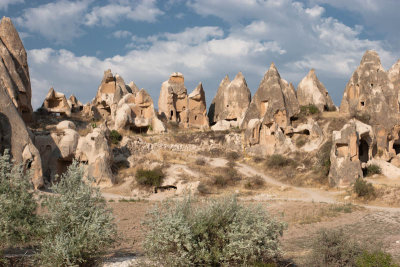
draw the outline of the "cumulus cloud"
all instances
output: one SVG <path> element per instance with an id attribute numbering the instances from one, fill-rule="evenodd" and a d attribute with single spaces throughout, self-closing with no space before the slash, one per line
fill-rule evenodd
<path id="1" fill-rule="evenodd" d="M 132 34 L 130 31 L 122 30 L 117 30 L 119 31 L 115 31 L 113 34 L 114 37 L 120 39 L 127 38 L 133 35 Z"/>
<path id="2" fill-rule="evenodd" d="M 15 4 L 24 3 L 24 0 L 0 0 L 0 10 L 7 10 L 9 5 Z"/>
<path id="3" fill-rule="evenodd" d="M 85 24 L 89 26 L 99 25 L 108 26 L 112 26 L 123 18 L 129 19 L 135 21 L 155 22 L 158 16 L 164 13 L 157 6 L 155 0 L 143 0 L 135 1 L 123 1 L 113 2 L 107 5 L 103 6 L 98 6 L 94 7 L 92 11 L 85 16 Z"/>
<path id="4" fill-rule="evenodd" d="M 14 20 L 18 23 L 17 24 L 27 29 L 33 33 L 38 33 L 45 37 L 58 43 L 67 42 L 71 42 L 71 40 L 83 34 L 83 32 L 79 27 L 82 23 L 82 18 L 87 10 L 91 0 L 84 0 L 73 2 L 75 1 L 60 0 L 62 1 L 53 2 L 36 7 L 24 9 L 22 15 Z"/>

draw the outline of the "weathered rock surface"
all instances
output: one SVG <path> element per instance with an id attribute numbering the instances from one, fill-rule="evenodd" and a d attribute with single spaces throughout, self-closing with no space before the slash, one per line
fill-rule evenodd
<path id="1" fill-rule="evenodd" d="M 57 92 L 52 88 L 51 88 L 46 96 L 41 108 L 42 109 L 50 113 L 57 113 L 64 114 L 67 116 L 71 116 L 71 107 L 70 107 L 66 98 L 64 94 Z"/>
<path id="2" fill-rule="evenodd" d="M 193 92 L 189 94 L 188 99 L 188 110 L 187 123 L 189 127 L 195 127 L 202 128 L 204 129 L 209 127 L 209 123 L 207 115 L 207 109 L 204 89 L 203 88 L 202 83 L 199 83 L 198 85 Z"/>
<path id="3" fill-rule="evenodd" d="M 340 186 L 347 186 L 354 182 L 359 177 L 363 177 L 362 167 L 363 169 L 369 160 L 371 160 L 376 153 L 376 139 L 372 127 L 355 119 L 353 119 L 346 123 L 340 131 L 333 131 L 332 140 L 332 146 L 330 158 L 331 164 L 329 175 L 329 180 L 331 185 Z"/>
<path id="4" fill-rule="evenodd" d="M 83 104 L 73 95 L 71 95 L 67 101 L 70 108 L 71 108 L 71 112 L 78 112 L 82 110 L 83 110 Z"/>
<path id="5" fill-rule="evenodd" d="M 298 86 L 297 91 L 297 96 L 298 102 L 300 106 L 314 105 L 318 108 L 320 112 L 327 111 L 335 110 L 336 108 L 324 85 L 320 82 L 315 73 L 315 69 L 311 69 L 307 76 L 302 79 Z"/>
<path id="6" fill-rule="evenodd" d="M 219 121 L 225 120 L 230 121 L 236 121 L 239 126 L 244 117 L 246 111 L 249 106 L 251 99 L 251 93 L 248 87 L 245 79 L 242 73 L 240 71 L 235 77 L 233 81 L 230 81 L 228 75 L 223 79 L 220 84 L 216 95 L 213 100 L 210 106 L 209 113 L 209 120 L 211 125 L 215 124 Z"/>
<path id="7" fill-rule="evenodd" d="M 369 50 L 365 53 L 358 68 L 356 69 L 346 87 L 340 107 L 340 112 L 349 115 L 353 117 L 358 116 L 368 116 L 370 124 L 380 125 L 387 129 L 392 128 L 397 122 L 397 116 L 399 112 L 399 107 L 398 88 L 395 87 L 388 74 L 382 66 L 378 54 L 374 51 Z"/>
<path id="8" fill-rule="evenodd" d="M 0 23 L 0 78 L 3 82 L 3 85 L 12 101 L 25 122 L 30 121 L 32 116 L 31 95 L 32 95 L 31 88 L 28 64 L 27 61 L 27 54 L 18 33 L 15 28 L 9 17 L 3 17 Z"/>
<path id="9" fill-rule="evenodd" d="M 115 123 L 115 129 L 120 130 L 124 129 L 127 130 L 132 130 L 135 132 L 151 132 L 158 133 L 165 132 L 166 130 L 163 124 L 157 117 L 154 107 L 153 101 L 149 94 L 142 88 L 138 93 L 134 94 L 130 93 L 126 94 L 119 102 L 116 111 L 114 119 Z"/>
<path id="10" fill-rule="evenodd" d="M 187 117 L 188 99 L 187 90 L 184 84 L 184 77 L 182 73 L 176 72 L 171 74 L 170 79 L 162 83 L 158 104 L 159 114 L 163 117 L 167 118 L 167 120 L 177 122 L 187 122 Z"/>
<path id="11" fill-rule="evenodd" d="M 39 188 L 43 186 L 42 164 L 39 152 L 34 145 L 30 137 L 30 135 L 21 116 L 10 97 L 4 84 L 3 80 L 0 79 L 0 140 L 1 138 L 0 147 L 0 152 L 3 153 L 5 149 L 9 150 L 12 157 L 16 162 L 24 165 L 25 169 L 29 169 L 33 171 L 32 176 L 32 182 L 35 188 Z"/>

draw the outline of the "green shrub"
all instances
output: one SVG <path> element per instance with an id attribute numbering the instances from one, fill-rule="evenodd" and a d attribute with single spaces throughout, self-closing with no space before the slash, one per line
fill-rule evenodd
<path id="1" fill-rule="evenodd" d="M 275 221 L 263 208 L 240 205 L 235 197 L 216 200 L 209 199 L 206 203 L 195 203 L 189 198 L 179 201 L 163 203 L 162 207 L 157 207 L 150 215 L 150 219 L 145 223 L 149 227 L 144 246 L 146 255 L 155 264 L 167 266 L 212 266 L 247 265 L 259 262 L 270 262 L 280 255 L 279 239 L 285 228 L 285 224 Z"/>
<path id="2" fill-rule="evenodd" d="M 296 142 L 296 147 L 300 148 L 304 146 L 307 142 L 306 138 L 301 138 L 301 137 L 297 139 Z"/>
<path id="3" fill-rule="evenodd" d="M 267 159 L 267 166 L 273 168 L 279 168 L 287 166 L 293 163 L 293 161 L 292 160 L 285 157 L 279 154 L 275 154 L 271 156 Z"/>
<path id="4" fill-rule="evenodd" d="M 354 115 L 354 118 L 366 124 L 370 124 L 371 116 L 368 114 L 360 112 L 359 112 Z"/>
<path id="5" fill-rule="evenodd" d="M 400 265 L 395 264 L 391 255 L 382 251 L 376 251 L 372 252 L 364 251 L 356 260 L 356 266 L 359 267 L 397 267 Z"/>
<path id="6" fill-rule="evenodd" d="M 149 170 L 143 169 L 141 168 L 137 170 L 135 176 L 137 181 L 139 185 L 146 186 L 160 186 L 165 176 L 161 168 L 159 167 Z"/>
<path id="7" fill-rule="evenodd" d="M 12 165 L 7 149 L 0 157 L 0 241 L 0 255 L 2 249 L 15 246 L 22 245 L 35 237 L 39 229 L 39 221 L 36 215 L 36 211 L 37 205 L 32 192 L 33 187 L 30 181 L 30 173 L 25 173 L 22 165 Z"/>
<path id="8" fill-rule="evenodd" d="M 199 166 L 204 166 L 206 164 L 206 160 L 205 159 L 200 157 L 201 158 L 198 158 L 195 160 L 195 164 Z"/>
<path id="9" fill-rule="evenodd" d="M 355 263 L 358 256 L 362 254 L 363 248 L 358 243 L 351 239 L 348 235 L 344 234 L 343 230 L 328 230 L 324 229 L 319 231 L 316 238 L 314 240 L 312 246 L 312 254 L 310 258 L 309 266 L 313 266 L 317 267 L 324 266 L 335 266 L 339 267 L 352 266 L 356 266 Z"/>
<path id="10" fill-rule="evenodd" d="M 122 140 L 122 136 L 121 135 L 118 131 L 114 130 L 113 129 L 110 133 L 110 139 L 112 144 L 117 144 Z"/>
<path id="11" fill-rule="evenodd" d="M 300 109 L 301 114 L 306 116 L 311 115 L 317 114 L 320 113 L 319 109 L 314 105 L 311 104 L 306 106 L 301 106 Z"/>
<path id="12" fill-rule="evenodd" d="M 367 176 L 371 176 L 375 174 L 381 174 L 382 172 L 382 170 L 380 166 L 373 164 L 372 164 L 367 167 Z"/>
<path id="13" fill-rule="evenodd" d="M 228 152 L 226 155 L 226 158 L 230 161 L 235 161 L 239 159 L 240 157 L 239 153 L 238 153 L 234 151 L 230 151 L 232 152 Z"/>
<path id="14" fill-rule="evenodd" d="M 367 183 L 363 178 L 357 178 L 356 182 L 354 183 L 353 188 L 354 192 L 356 193 L 358 197 L 361 197 L 367 199 L 372 199 L 376 197 L 376 194 L 375 189 L 371 183 Z"/>
<path id="15" fill-rule="evenodd" d="M 265 186 L 265 181 L 261 176 L 255 175 L 257 176 L 249 177 L 245 184 L 245 188 L 248 189 L 257 189 L 261 188 Z"/>
<path id="16" fill-rule="evenodd" d="M 48 211 L 44 219 L 44 235 L 38 257 L 42 267 L 43 266 L 90 265 L 112 245 L 115 240 L 116 234 L 116 227 L 114 223 L 111 211 L 107 209 L 105 200 L 101 195 L 99 189 L 91 186 L 84 181 L 84 173 L 83 168 L 79 166 L 77 162 L 73 162 L 61 179 L 59 183 L 52 186 L 51 189 L 54 193 L 45 199 L 44 204 Z M 94 182 L 94 179 L 88 179 L 88 182 Z"/>

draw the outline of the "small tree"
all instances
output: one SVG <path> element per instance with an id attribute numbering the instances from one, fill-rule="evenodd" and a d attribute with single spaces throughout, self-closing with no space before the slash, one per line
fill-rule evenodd
<path id="1" fill-rule="evenodd" d="M 108 247 L 114 243 L 116 235 L 116 227 L 114 223 L 111 211 L 106 208 L 106 203 L 99 190 L 84 182 L 84 173 L 83 169 L 77 162 L 73 162 L 61 179 L 59 183 L 52 186 L 51 188 L 54 194 L 48 197 L 44 203 L 48 210 L 45 220 L 44 231 L 45 234 L 41 244 L 41 250 L 39 256 L 40 261 L 43 265 L 48 266 L 81 265 L 93 263 Z M 88 181 L 93 182 L 93 178 Z"/>
<path id="2" fill-rule="evenodd" d="M 30 177 L 29 173 L 25 173 L 23 167 L 20 165 L 13 165 L 10 160 L 10 156 L 6 150 L 4 154 L 0 156 L 0 241 L 0 251 L 6 247 L 22 245 L 30 240 L 34 236 L 38 229 L 38 222 L 36 214 L 37 205 L 33 193 L 33 187 L 30 181 Z"/>
<path id="3" fill-rule="evenodd" d="M 174 202 L 168 202 L 154 210 L 146 224 L 149 228 L 145 243 L 146 255 L 156 264 L 161 264 L 167 266 L 212 266 L 247 265 L 259 262 L 270 262 L 280 255 L 279 239 L 285 228 L 285 224 L 274 220 L 262 207 L 251 207 L 240 205 L 235 197 L 218 200 L 210 200 L 206 203 L 193 203 L 190 198 Z"/>

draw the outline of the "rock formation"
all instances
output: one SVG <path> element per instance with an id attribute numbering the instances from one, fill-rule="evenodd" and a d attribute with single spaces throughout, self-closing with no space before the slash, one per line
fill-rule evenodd
<path id="1" fill-rule="evenodd" d="M 213 100 L 210 106 L 209 113 L 209 119 L 211 126 L 221 121 L 225 120 L 233 123 L 232 127 L 233 126 L 240 126 L 243 119 L 246 111 L 249 106 L 251 99 L 251 93 L 248 87 L 245 79 L 242 73 L 240 71 L 235 77 L 233 81 L 230 81 L 228 75 L 223 79 L 220 84 L 216 95 Z M 219 125 L 227 124 L 226 123 L 220 122 Z"/>
<path id="2" fill-rule="evenodd" d="M 203 88 L 202 83 L 199 83 L 198 85 L 193 92 L 189 94 L 188 99 L 188 110 L 187 123 L 189 127 L 207 128 L 209 127 L 209 123 L 207 115 L 207 109 L 204 89 Z"/>
<path id="3" fill-rule="evenodd" d="M 186 122 L 187 117 L 188 99 L 187 90 L 184 84 L 184 77 L 182 73 L 176 72 L 171 74 L 169 80 L 162 83 L 158 104 L 159 114 L 163 117 L 170 121 L 179 122 Z"/>
<path id="4" fill-rule="evenodd" d="M 165 132 L 165 128 L 163 124 L 157 117 L 154 107 L 153 101 L 149 94 L 143 89 L 135 94 L 129 93 L 124 96 L 119 102 L 117 106 L 115 115 L 114 119 L 115 123 L 115 128 L 119 130 L 123 130 L 124 129 L 142 133 L 143 132 L 149 132 L 147 131 L 158 133 Z"/>
<path id="5" fill-rule="evenodd" d="M 31 139 L 29 131 L 28 131 L 24 122 L 8 93 L 8 90 L 3 82 L 0 78 L 0 152 L 3 153 L 5 149 L 9 150 L 12 157 L 17 163 L 21 163 L 26 170 L 32 170 L 32 182 L 35 188 L 40 188 L 43 184 L 41 158 L 39 152 L 34 145 Z"/>
<path id="6" fill-rule="evenodd" d="M 71 116 L 71 107 L 70 107 L 66 98 L 64 94 L 57 92 L 52 88 L 51 88 L 46 96 L 41 108 L 41 109 L 46 111 L 50 113 L 57 113 L 68 116 Z"/>
<path id="7" fill-rule="evenodd" d="M 102 81 L 98 89 L 97 94 L 92 104 L 95 105 L 100 113 L 104 118 L 111 114 L 114 107 L 122 98 L 125 94 L 132 93 L 132 91 L 130 87 L 126 85 L 122 77 L 117 74 L 114 77 L 110 69 L 109 69 L 104 72 L 104 75 Z"/>
<path id="8" fill-rule="evenodd" d="M 27 61 L 27 54 L 18 33 L 10 19 L 11 18 L 3 17 L 0 23 L 0 78 L 10 98 L 25 122 L 30 121 L 32 116 L 31 95 L 32 96 L 29 72 Z"/>
<path id="9" fill-rule="evenodd" d="M 333 131 L 332 140 L 332 146 L 330 158 L 331 164 L 329 175 L 330 184 L 336 186 L 347 186 L 354 182 L 359 177 L 363 177 L 362 168 L 366 167 L 367 162 L 375 156 L 376 152 L 376 142 L 374 133 L 372 127 L 355 119 L 351 119 L 340 131 Z"/>
<path id="10" fill-rule="evenodd" d="M 369 123 L 375 125 L 379 124 L 388 129 L 392 128 L 397 122 L 397 115 L 399 112 L 399 107 L 398 88 L 396 88 L 390 79 L 388 74 L 382 66 L 378 54 L 374 51 L 367 51 L 364 55 L 359 66 L 353 74 L 346 87 L 340 107 L 340 112 L 355 117 L 363 117 L 369 119 Z"/>
<path id="11" fill-rule="evenodd" d="M 315 105 L 320 112 L 326 111 L 335 110 L 336 108 L 324 85 L 320 82 L 315 73 L 315 69 L 311 69 L 307 76 L 302 79 L 298 86 L 297 91 L 297 96 L 298 102 L 300 106 Z"/>
<path id="12" fill-rule="evenodd" d="M 73 95 L 71 95 L 69 99 L 67 100 L 69 107 L 70 105 L 71 111 L 72 112 L 78 112 L 82 110 L 83 110 L 83 104 Z"/>

